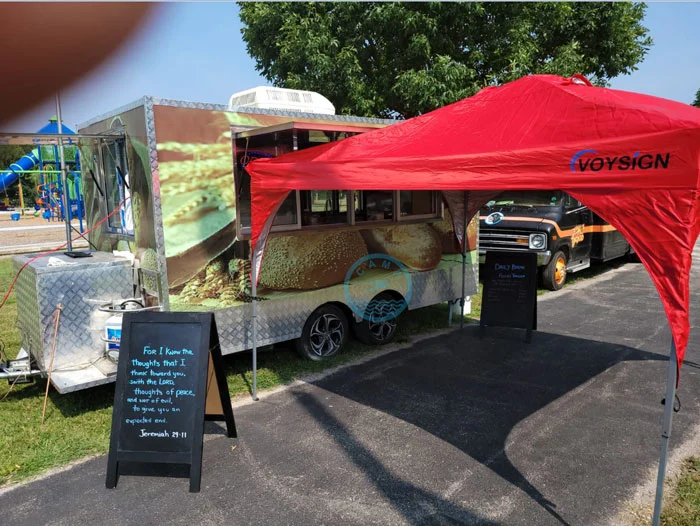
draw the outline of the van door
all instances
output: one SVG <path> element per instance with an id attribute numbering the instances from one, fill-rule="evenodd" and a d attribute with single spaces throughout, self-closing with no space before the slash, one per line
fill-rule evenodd
<path id="1" fill-rule="evenodd" d="M 590 232 L 586 227 L 591 225 L 593 213 L 579 201 L 567 194 L 564 194 L 564 209 L 567 224 L 566 228 L 571 234 L 571 254 L 569 265 L 574 266 L 588 260 L 590 257 L 592 242 L 592 236 Z"/>
<path id="2" fill-rule="evenodd" d="M 628 242 L 620 232 L 594 213 L 592 220 L 593 226 L 592 245 L 591 258 L 601 262 L 606 261 L 627 255 L 630 249 Z"/>

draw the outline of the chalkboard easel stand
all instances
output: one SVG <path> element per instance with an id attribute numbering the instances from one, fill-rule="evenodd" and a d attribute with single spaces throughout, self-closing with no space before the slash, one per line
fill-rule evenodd
<path id="1" fill-rule="evenodd" d="M 123 317 L 120 359 L 118 369 L 106 479 L 106 488 L 116 488 L 119 476 L 119 466 L 121 462 L 189 465 L 189 492 L 199 492 L 201 484 L 204 421 L 226 421 L 227 437 L 237 437 L 237 432 L 223 366 L 221 352 L 213 313 L 196 313 L 126 312 Z M 132 359 L 149 359 L 138 353 L 159 348 L 164 342 L 175 341 L 196 349 L 186 375 L 192 379 L 194 392 L 193 404 L 186 406 L 189 410 L 182 413 L 185 418 L 179 422 L 178 433 L 186 435 L 186 440 L 179 439 L 176 450 L 150 438 L 143 439 L 143 430 L 123 425 L 124 415 L 128 409 L 127 396 L 129 391 L 130 365 Z M 149 441 L 142 446 L 140 441 Z"/>
<path id="2" fill-rule="evenodd" d="M 212 376 L 216 379 L 216 384 L 208 385 L 205 416 L 205 421 L 221 421 L 225 422 L 227 430 L 227 436 L 230 438 L 237 438 L 237 432 L 228 387 L 225 376 L 221 350 L 214 316 L 211 315 L 210 351 L 210 364 L 208 374 L 210 380 Z M 212 402 L 220 402 L 210 404 L 210 400 Z"/>
<path id="3" fill-rule="evenodd" d="M 533 331 L 537 329 L 537 254 L 529 252 L 511 252 L 487 251 L 484 266 L 485 271 L 479 333 L 479 338 L 484 339 L 486 332 L 486 327 L 502 327 L 526 329 L 525 343 L 531 343 Z"/>

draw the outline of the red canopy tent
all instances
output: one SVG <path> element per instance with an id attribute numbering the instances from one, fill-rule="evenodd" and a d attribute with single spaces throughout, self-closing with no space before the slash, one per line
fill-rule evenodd
<path id="1" fill-rule="evenodd" d="M 674 388 L 689 336 L 689 277 L 692 250 L 700 231 L 698 193 L 700 174 L 700 110 L 684 104 L 637 93 L 594 87 L 584 77 L 565 78 L 549 75 L 532 75 L 499 87 L 487 87 L 474 96 L 413 119 L 337 142 L 269 159 L 256 160 L 245 167 L 251 176 L 252 238 L 256 282 L 271 221 L 286 195 L 293 190 L 442 190 L 462 242 L 464 222 L 497 192 L 509 189 L 560 189 L 572 195 L 623 233 L 647 269 L 661 297 L 673 335 L 671 382 Z M 670 403 L 667 408 L 670 429 Z"/>

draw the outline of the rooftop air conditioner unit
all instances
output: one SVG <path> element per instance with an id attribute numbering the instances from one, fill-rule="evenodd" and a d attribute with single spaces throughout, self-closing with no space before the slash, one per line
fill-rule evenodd
<path id="1" fill-rule="evenodd" d="M 229 100 L 229 109 L 233 110 L 240 106 L 272 110 L 292 111 L 330 115 L 335 115 L 335 109 L 332 103 L 325 97 L 316 92 L 261 86 L 233 94 Z"/>

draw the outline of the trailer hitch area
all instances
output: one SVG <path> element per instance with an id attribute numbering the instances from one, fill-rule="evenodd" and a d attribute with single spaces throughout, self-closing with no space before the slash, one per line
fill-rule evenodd
<path id="1" fill-rule="evenodd" d="M 33 382 L 34 377 L 38 376 L 42 376 L 42 372 L 37 369 L 32 369 L 31 364 L 31 359 L 28 353 L 22 348 L 16 358 L 4 362 L 0 362 L 0 379 L 6 379 L 8 383 L 13 385 L 18 384 L 25 384 Z"/>
<path id="2" fill-rule="evenodd" d="M 162 305 L 144 306 L 143 300 L 139 298 L 128 298 L 130 299 L 123 300 L 100 302 L 98 307 L 98 311 L 113 314 L 122 314 L 126 311 L 136 312 L 157 311 L 162 311 L 163 309 Z"/>

